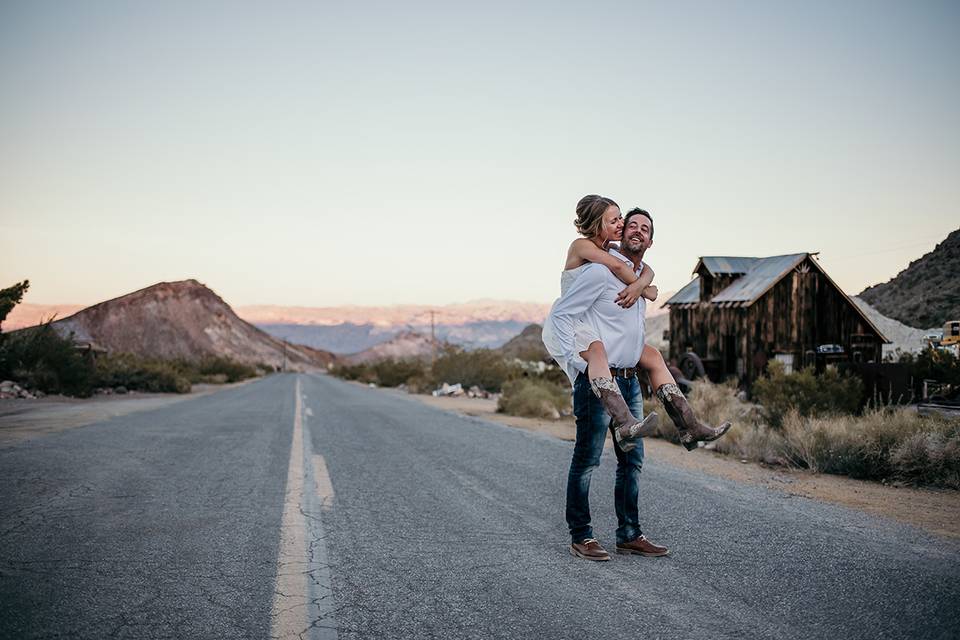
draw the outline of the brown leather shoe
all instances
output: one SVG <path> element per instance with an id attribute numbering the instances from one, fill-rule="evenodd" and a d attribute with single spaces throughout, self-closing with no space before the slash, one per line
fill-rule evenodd
<path id="1" fill-rule="evenodd" d="M 617 543 L 616 550 L 617 554 L 634 554 L 649 557 L 657 557 L 669 555 L 669 549 L 651 542 L 642 535 L 631 541 L 623 543 Z"/>
<path id="2" fill-rule="evenodd" d="M 595 538 L 588 538 L 578 543 L 572 543 L 570 547 L 570 551 L 572 555 L 585 559 L 595 561 L 608 561 L 611 559 L 609 554 L 600 544 Z"/>

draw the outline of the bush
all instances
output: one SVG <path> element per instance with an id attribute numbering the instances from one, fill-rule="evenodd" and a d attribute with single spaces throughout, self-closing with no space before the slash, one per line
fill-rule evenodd
<path id="1" fill-rule="evenodd" d="M 344 379 L 376 384 L 387 387 L 394 387 L 415 382 L 418 387 L 422 387 L 426 390 L 432 390 L 428 364 L 416 359 L 386 359 L 368 363 L 336 365 L 332 370 L 333 374 Z"/>
<path id="2" fill-rule="evenodd" d="M 447 347 L 434 362 L 432 368 L 432 378 L 437 385 L 446 382 L 453 384 L 460 383 L 465 388 L 476 386 L 493 393 L 500 392 L 507 381 L 518 377 L 523 374 L 518 368 L 508 364 L 499 353 L 488 349 L 480 349 L 468 352 L 455 347 Z"/>
<path id="3" fill-rule="evenodd" d="M 758 424 L 746 422 L 733 422 L 731 429 L 721 438 L 712 444 L 715 451 L 735 456 L 741 459 L 761 462 L 773 465 L 785 465 L 793 462 L 786 456 L 786 446 L 784 437 L 778 430 L 772 429 L 763 424 Z"/>
<path id="4" fill-rule="evenodd" d="M 855 413 L 858 409 L 864 392 L 863 382 L 858 377 L 841 375 L 835 368 L 829 368 L 818 377 L 811 367 L 789 374 L 785 373 L 782 363 L 774 361 L 769 363 L 766 375 L 755 381 L 753 388 L 754 398 L 763 406 L 764 416 L 771 426 L 779 427 L 788 413 L 793 409 L 801 416 L 808 416 Z"/>
<path id="5" fill-rule="evenodd" d="M 365 382 L 373 382 L 375 378 L 373 370 L 370 365 L 361 363 L 362 364 L 340 364 L 336 365 L 331 369 L 331 373 L 336 376 L 346 380 Z"/>
<path id="6" fill-rule="evenodd" d="M 502 387 L 502 394 L 498 402 L 497 412 L 526 417 L 558 419 L 562 411 L 569 410 L 571 402 L 570 390 L 543 379 L 528 377 L 505 382 Z"/>
<path id="7" fill-rule="evenodd" d="M 130 354 L 110 354 L 96 359 L 94 387 L 115 387 L 122 386 L 130 390 L 152 392 L 189 393 L 193 384 L 203 383 L 216 384 L 234 382 L 258 376 L 255 367 L 223 357 L 209 357 L 199 361 L 146 359 Z"/>
<path id="8" fill-rule="evenodd" d="M 860 417 L 844 416 L 802 418 L 795 410 L 786 417 L 783 426 L 787 454 L 795 464 L 819 472 L 848 475 L 852 477 L 875 480 L 894 479 L 915 483 L 960 487 L 960 423 L 931 416 L 922 416 L 910 408 L 870 411 Z"/>
<path id="9" fill-rule="evenodd" d="M 93 367 L 75 347 L 72 339 L 61 337 L 49 322 L 36 328 L 23 330 L 12 335 L 6 334 L 0 346 L 0 379 L 14 379 L 30 389 L 54 394 L 59 393 L 81 396 L 90 396 L 93 388 Z"/>
<path id="10" fill-rule="evenodd" d="M 917 484 L 927 484 L 960 489 L 960 427 L 955 422 L 953 428 L 927 432 L 918 432 L 906 438 L 890 452 L 890 461 L 898 479 Z"/>
<path id="11" fill-rule="evenodd" d="M 257 371 L 255 367 L 224 357 L 209 357 L 196 363 L 184 362 L 178 364 L 185 375 L 194 383 L 206 382 L 216 384 L 225 382 L 230 383 L 237 382 L 257 376 Z"/>
<path id="12" fill-rule="evenodd" d="M 130 354 L 116 354 L 99 357 L 96 361 L 94 387 L 115 387 L 122 386 L 130 390 L 154 392 L 189 393 L 191 389 L 191 372 L 185 362 L 168 362 L 142 359 Z M 200 375 L 194 370 L 194 375 Z"/>

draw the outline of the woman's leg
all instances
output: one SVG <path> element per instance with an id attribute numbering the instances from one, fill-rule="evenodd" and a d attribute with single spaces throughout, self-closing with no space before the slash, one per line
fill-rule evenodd
<path id="1" fill-rule="evenodd" d="M 665 384 L 677 384 L 669 370 L 659 350 L 654 348 L 649 345 L 644 345 L 640 361 L 639 366 L 648 373 L 651 385 L 655 391 Z"/>
<path id="2" fill-rule="evenodd" d="M 591 387 L 603 405 L 608 415 L 612 418 L 614 440 L 625 453 L 636 447 L 634 440 L 639 437 L 652 435 L 657 432 L 658 416 L 653 412 L 642 421 L 637 420 L 627 405 L 617 382 L 613 379 L 604 346 L 601 341 L 594 341 L 579 355 L 588 363 L 587 372 Z"/>
<path id="3" fill-rule="evenodd" d="M 586 361 L 588 365 L 587 370 L 589 380 L 604 377 L 611 377 L 610 367 L 605 349 L 602 343 L 598 340 L 591 343 L 586 351 L 580 352 L 580 356 Z"/>
<path id="4" fill-rule="evenodd" d="M 731 426 L 730 422 L 725 422 L 715 429 L 699 421 L 693 412 L 668 369 L 660 352 L 649 345 L 644 345 L 639 365 L 648 373 L 651 383 L 668 414 L 679 432 L 681 443 L 689 450 L 695 449 L 700 441 L 707 442 L 721 437 Z"/>

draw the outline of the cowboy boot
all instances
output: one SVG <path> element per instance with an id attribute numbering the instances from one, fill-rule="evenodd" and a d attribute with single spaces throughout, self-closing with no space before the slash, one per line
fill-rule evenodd
<path id="1" fill-rule="evenodd" d="M 612 419 L 613 426 L 612 430 L 616 444 L 626 453 L 636 448 L 636 438 L 650 436 L 657 433 L 658 417 L 656 413 L 652 412 L 642 421 L 637 420 L 630 411 L 616 382 L 610 376 L 590 379 L 591 387 Z"/>
<path id="2" fill-rule="evenodd" d="M 657 389 L 657 395 L 677 429 L 679 434 L 681 444 L 689 451 L 698 447 L 698 442 L 705 442 L 716 440 L 728 431 L 731 426 L 731 422 L 725 422 L 715 429 L 701 422 L 697 419 L 682 393 L 676 384 L 669 383 L 661 386 Z"/>

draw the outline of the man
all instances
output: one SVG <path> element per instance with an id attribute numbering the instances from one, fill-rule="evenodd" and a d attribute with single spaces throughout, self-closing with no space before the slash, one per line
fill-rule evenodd
<path id="1" fill-rule="evenodd" d="M 574 356 L 574 320 L 582 314 L 584 321 L 597 330 L 605 347 L 614 379 L 634 416 L 642 418 L 643 404 L 635 368 L 643 350 L 645 302 L 642 298 L 627 310 L 615 303 L 623 285 L 606 266 L 590 263 L 555 305 L 546 321 L 569 356 Z M 573 555 L 589 560 L 606 561 L 611 557 L 594 537 L 589 508 L 590 476 L 599 463 L 610 418 L 591 388 L 583 359 L 574 357 L 572 362 L 580 372 L 574 383 L 574 410 L 577 428 L 576 442 L 568 476 L 566 499 L 566 517 L 572 541 L 570 550 Z M 615 508 L 618 521 L 616 549 L 618 553 L 663 557 L 669 550 L 646 539 L 640 530 L 638 508 L 639 478 L 643 457 L 643 439 L 637 439 L 635 448 L 625 453 L 614 441 L 617 463 L 615 490 Z M 635 208 L 625 217 L 620 251 L 611 248 L 610 253 L 632 266 L 636 273 L 642 271 L 642 256 L 652 244 L 653 224 L 651 214 Z"/>

